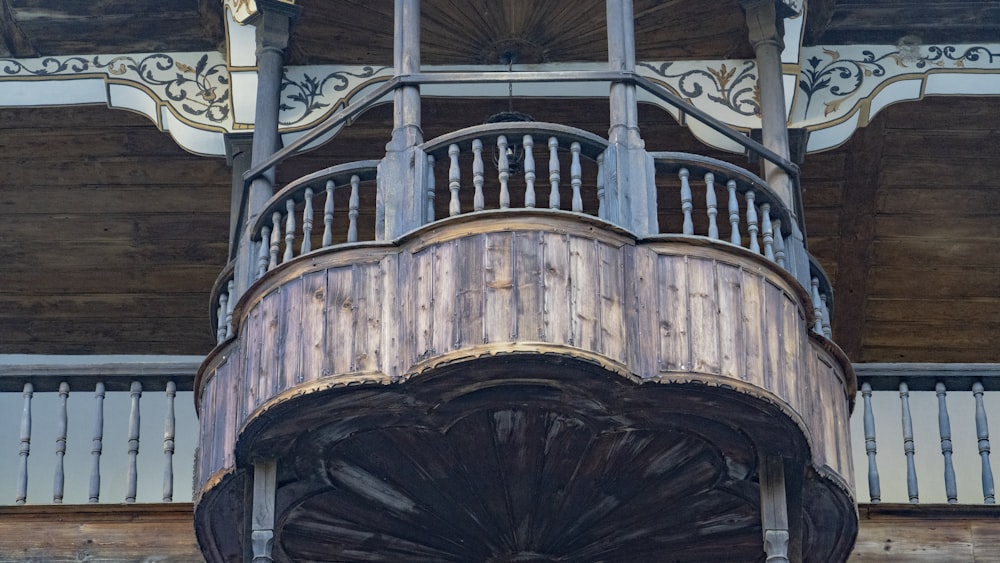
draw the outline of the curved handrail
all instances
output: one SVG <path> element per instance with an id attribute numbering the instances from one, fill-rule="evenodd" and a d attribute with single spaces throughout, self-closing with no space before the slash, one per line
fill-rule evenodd
<path id="1" fill-rule="evenodd" d="M 608 147 L 608 141 L 597 135 L 575 127 L 552 123 L 530 121 L 532 122 L 504 122 L 476 125 L 445 134 L 425 142 L 419 148 L 432 155 L 446 154 L 450 144 L 457 144 L 463 148 L 469 147 L 474 139 L 483 137 L 495 139 L 500 135 L 515 134 L 549 137 L 553 136 L 581 143 L 581 155 L 595 160 Z"/>
<path id="2" fill-rule="evenodd" d="M 832 323 L 834 299 L 833 289 L 828 275 L 813 255 L 809 255 L 809 268 L 811 284 L 810 291 L 816 320 L 813 327 L 813 331 L 824 336 L 828 339 L 832 339 Z"/>

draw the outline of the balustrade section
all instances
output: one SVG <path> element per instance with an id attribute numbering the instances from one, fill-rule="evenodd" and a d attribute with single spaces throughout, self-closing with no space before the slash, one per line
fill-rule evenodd
<path id="1" fill-rule="evenodd" d="M 996 401 L 996 391 L 1000 391 L 1000 368 L 993 364 L 949 365 L 919 364 L 858 364 L 860 387 L 863 405 L 854 422 L 855 466 L 867 474 L 867 500 L 875 505 L 882 502 L 996 504 L 996 496 L 990 454 L 989 417 L 1000 415 L 1000 402 Z"/>
<path id="2" fill-rule="evenodd" d="M 181 456 L 180 481 L 186 487 L 179 499 L 186 500 L 187 468 L 194 453 L 195 442 L 179 437 L 176 398 L 179 391 L 189 399 L 198 363 L 197 359 L 116 363 L 69 357 L 59 364 L 40 364 L 17 357 L 10 361 L 0 361 L 0 400 L 5 405 L 1 435 L 17 433 L 17 449 L 0 458 L 0 471 L 5 477 L 3 481 L 12 484 L 10 502 L 14 505 L 116 502 L 172 502 L 175 497 L 175 456 Z M 186 401 L 181 404 L 181 427 L 190 433 L 194 424 Z M 139 456 L 140 446 L 163 451 L 155 456 Z M 161 477 L 153 477 L 148 472 L 151 467 L 158 467 Z M 42 479 L 51 483 L 50 494 L 40 484 Z M 160 490 L 156 494 L 149 492 L 154 480 Z M 121 491 L 121 496 L 110 497 L 108 483 L 113 491 Z M 147 434 L 153 427 L 158 435 L 151 439 Z"/>

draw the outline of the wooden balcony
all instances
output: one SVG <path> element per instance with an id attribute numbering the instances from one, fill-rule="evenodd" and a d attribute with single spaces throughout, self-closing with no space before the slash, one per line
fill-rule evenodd
<path id="1" fill-rule="evenodd" d="M 196 475 L 196 529 L 209 561 L 240 559 L 245 494 L 256 460 L 277 460 L 274 555 L 280 560 L 329 559 L 360 561 L 573 561 L 756 560 L 763 556 L 758 460 L 770 455 L 783 461 L 791 495 L 793 532 L 806 561 L 845 560 L 857 530 L 847 424 L 856 386 L 849 362 L 822 333 L 823 302 L 816 283 L 808 292 L 781 264 L 789 217 L 763 181 L 730 165 L 693 155 L 651 153 L 648 161 L 657 174 L 656 197 L 680 203 L 679 223 L 662 222 L 663 235 L 637 236 L 613 220 L 602 182 L 602 142 L 562 127 L 517 124 L 518 136 L 546 134 L 547 169 L 536 170 L 530 157 L 515 174 L 501 158 L 495 184 L 486 178 L 483 147 L 512 138 L 492 126 L 426 143 L 425 153 L 451 162 L 445 182 L 428 165 L 420 198 L 425 225 L 395 240 L 363 240 L 383 222 L 369 162 L 336 167 L 297 181 L 273 197 L 257 225 L 259 279 L 237 300 L 219 299 L 220 344 L 203 365 L 197 385 L 202 436 Z M 323 227 L 313 229 L 314 195 L 326 191 Z M 547 210 L 528 205 L 536 177 L 551 179 L 533 199 L 550 202 Z M 716 221 L 721 200 L 731 221 Z M 459 158 L 471 148 L 471 168 Z"/>

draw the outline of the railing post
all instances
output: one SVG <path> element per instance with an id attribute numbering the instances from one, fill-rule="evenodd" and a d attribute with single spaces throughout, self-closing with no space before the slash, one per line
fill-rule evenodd
<path id="1" fill-rule="evenodd" d="M 32 422 L 31 407 L 31 402 L 34 390 L 33 384 L 29 383 L 25 383 L 23 389 L 23 395 L 24 399 L 20 429 L 20 439 L 19 454 L 20 458 L 17 488 L 17 496 L 15 502 L 16 505 L 25 505 L 27 497 L 28 471 L 28 458 L 30 454 L 31 426 Z"/>
<path id="2" fill-rule="evenodd" d="M 605 189 L 607 217 L 610 221 L 630 230 L 639 236 L 658 234 L 658 228 L 654 166 L 651 156 L 646 153 L 638 128 L 636 88 L 634 84 L 620 82 L 611 84 L 609 97 L 610 109 L 609 145 L 604 154 Z M 634 19 L 632 0 L 606 0 L 609 70 L 630 72 L 635 70 Z"/>
<path id="3" fill-rule="evenodd" d="M 790 147 L 787 128 L 787 116 L 781 62 L 782 35 L 778 25 L 775 0 L 739 0 L 746 14 L 750 41 L 754 48 L 760 93 L 762 136 L 762 145 L 786 159 L 790 158 Z M 773 163 L 763 160 L 764 178 L 783 202 L 791 215 L 790 236 L 785 241 L 788 270 L 807 288 L 809 283 L 808 256 L 805 250 L 804 237 L 799 225 L 797 184 L 787 172 Z"/>
<path id="4" fill-rule="evenodd" d="M 257 52 L 257 89 L 251 161 L 251 167 L 263 162 L 280 148 L 278 121 L 284 52 L 287 47 L 292 23 L 301 11 L 301 7 L 278 0 L 257 0 L 258 14 L 252 23 L 256 26 Z M 230 296 L 231 301 L 237 299 L 256 278 L 257 256 L 251 243 L 251 229 L 267 201 L 274 193 L 275 172 L 272 168 L 251 181 L 243 214 L 246 218 L 244 223 L 235 267 L 236 293 Z"/>
<path id="5" fill-rule="evenodd" d="M 426 179 L 427 155 L 417 147 L 423 142 L 420 109 L 420 92 L 418 86 L 408 85 L 397 88 L 394 94 L 394 127 L 391 140 L 386 147 L 386 154 L 378 168 L 378 200 L 385 226 L 376 231 L 376 240 L 393 239 L 421 225 L 426 217 L 424 183 Z M 420 0 L 395 0 L 394 60 L 394 75 L 398 76 L 418 73 L 420 69 Z"/>
<path id="6" fill-rule="evenodd" d="M 994 481 L 990 461 L 990 446 L 987 416 L 983 401 L 984 386 L 978 381 L 972 386 L 975 400 L 975 419 L 977 432 L 978 448 L 981 459 L 981 475 L 984 500 L 984 504 L 995 504 L 995 498 Z"/>
<path id="7" fill-rule="evenodd" d="M 862 384 L 862 393 L 864 405 L 863 420 L 866 454 L 868 462 L 868 480 L 870 500 L 871 505 L 881 503 L 880 481 L 876 458 L 877 452 L 875 421 L 871 400 L 872 394 L 872 387 L 867 381 Z"/>

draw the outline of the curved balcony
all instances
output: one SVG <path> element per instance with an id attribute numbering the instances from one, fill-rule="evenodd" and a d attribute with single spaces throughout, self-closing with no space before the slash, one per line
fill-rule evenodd
<path id="1" fill-rule="evenodd" d="M 375 188 L 375 162 L 338 166 L 301 179 L 275 195 L 254 230 L 259 246 L 258 279 L 232 308 L 232 334 L 205 360 L 197 384 L 202 433 L 196 476 L 198 536 L 210 560 L 238 558 L 244 549 L 234 535 L 254 459 L 277 459 L 275 559 L 526 561 L 756 560 L 762 558 L 759 458 L 782 457 L 802 515 L 801 547 L 807 561 L 845 559 L 856 529 L 847 423 L 856 385 L 848 361 L 830 341 L 809 331 L 816 325 L 813 288 L 805 289 L 782 266 L 790 216 L 762 180 L 737 167 L 695 155 L 650 153 L 656 180 L 656 202 L 679 213 L 661 215 L 659 235 L 640 237 L 606 218 L 601 139 L 566 127 L 534 123 L 483 126 L 424 143 L 429 165 L 421 195 L 425 225 L 393 241 L 376 240 L 384 211 Z M 504 157 L 513 137 L 521 142 L 524 157 L 515 167 Z M 312 226 L 322 206 L 324 228 Z"/>

